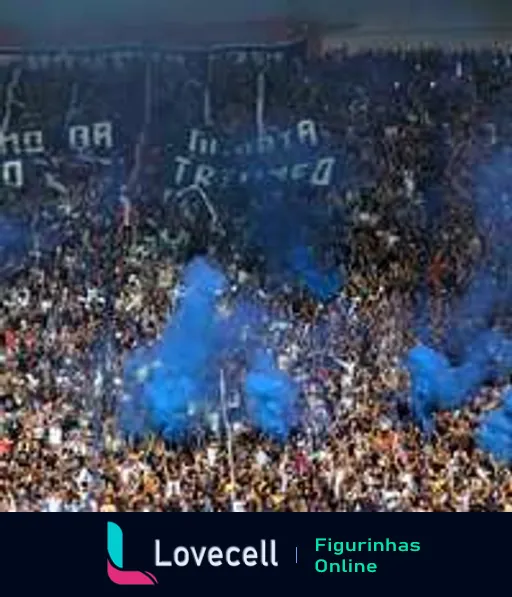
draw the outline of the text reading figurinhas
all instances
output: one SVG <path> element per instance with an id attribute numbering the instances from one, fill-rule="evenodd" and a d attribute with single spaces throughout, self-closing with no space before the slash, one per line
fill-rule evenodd
<path id="1" fill-rule="evenodd" d="M 325 550 L 337 556 L 346 555 L 352 552 L 416 552 L 420 551 L 420 542 L 392 541 L 386 538 L 384 541 L 374 541 L 370 539 L 358 542 L 354 541 L 350 542 L 346 541 L 333 541 L 329 538 L 316 538 L 315 552 Z M 327 572 L 377 572 L 377 564 L 374 562 L 356 562 L 349 558 L 344 557 L 340 562 L 329 562 L 324 559 L 317 559 L 315 562 L 315 570 L 320 573 Z"/>

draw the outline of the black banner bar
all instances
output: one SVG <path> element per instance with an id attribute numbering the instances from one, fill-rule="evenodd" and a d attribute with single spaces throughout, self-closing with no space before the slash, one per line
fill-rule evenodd
<path id="1" fill-rule="evenodd" d="M 504 538 L 509 535 L 508 523 L 502 517 L 416 516 L 337 515 L 292 517 L 286 516 L 213 516 L 99 514 L 93 517 L 3 516 L 2 566 L 5 592 L 12 586 L 18 595 L 47 594 L 121 594 L 136 590 L 141 594 L 151 595 L 158 591 L 174 594 L 243 595 L 257 592 L 266 595 L 326 595 L 391 594 L 470 595 L 483 590 L 500 591 L 508 588 L 509 551 Z"/>

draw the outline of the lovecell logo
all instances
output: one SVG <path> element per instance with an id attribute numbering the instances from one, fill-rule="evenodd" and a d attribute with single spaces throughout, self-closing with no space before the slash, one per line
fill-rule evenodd
<path id="1" fill-rule="evenodd" d="M 107 550 L 108 554 L 107 563 L 107 568 L 108 576 L 113 583 L 120 585 L 153 585 L 157 584 L 157 580 L 154 575 L 148 572 L 133 570 L 123 570 L 123 531 L 116 523 L 108 522 L 107 531 Z"/>

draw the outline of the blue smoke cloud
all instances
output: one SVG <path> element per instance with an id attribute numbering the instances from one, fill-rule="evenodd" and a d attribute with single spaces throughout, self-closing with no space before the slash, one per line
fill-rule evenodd
<path id="1" fill-rule="evenodd" d="M 278 287 L 285 283 L 304 288 L 315 300 L 326 301 L 335 297 L 343 285 L 344 279 L 342 267 L 333 261 L 333 248 L 343 237 L 342 214 L 332 212 L 325 203 L 317 199 L 311 200 L 303 196 L 294 197 L 283 193 L 266 195 L 262 192 L 260 197 L 252 201 L 249 207 L 249 243 L 263 255 L 269 272 L 273 275 Z M 340 222 L 335 230 L 333 225 L 334 221 Z M 343 257 L 338 254 L 338 262 Z"/>
<path id="2" fill-rule="evenodd" d="M 3 215 L 0 219 L 0 250 L 7 250 L 11 248 L 15 248 L 21 244 L 23 244 L 24 236 L 24 226 L 19 221 L 7 218 Z"/>
<path id="3" fill-rule="evenodd" d="M 75 236 L 74 231 L 70 231 L 66 225 L 65 218 L 52 206 L 36 206 L 30 214 L 30 221 L 26 213 L 24 216 L 4 215 L 0 216 L 0 278 L 7 277 L 25 268 L 32 251 L 36 249 L 43 258 L 63 241 L 66 236 L 71 237 Z"/>
<path id="4" fill-rule="evenodd" d="M 291 271 L 299 282 L 308 289 L 312 296 L 321 301 L 327 301 L 337 295 L 342 285 L 342 277 L 339 271 L 334 268 L 326 269 L 321 269 L 315 261 L 312 251 L 302 246 L 297 246 L 290 254 L 287 261 Z"/>
<path id="5" fill-rule="evenodd" d="M 344 237 L 343 214 L 340 207 L 335 207 L 325 196 L 325 187 L 315 185 L 300 176 L 296 181 L 289 171 L 289 167 L 320 163 L 320 159 L 333 158 L 331 166 L 316 175 L 339 179 L 339 161 L 334 158 L 340 151 L 329 151 L 329 142 L 322 130 L 311 123 L 311 135 L 309 139 L 300 141 L 294 127 L 283 130 L 269 126 L 267 139 L 273 140 L 267 153 L 238 151 L 234 148 L 242 145 L 253 148 L 260 146 L 260 141 L 246 131 L 236 134 L 236 141 L 232 138 L 225 140 L 231 150 L 227 158 L 222 152 L 217 156 L 216 169 L 249 173 L 237 187 L 233 197 L 226 199 L 226 193 L 219 193 L 219 213 L 223 214 L 227 227 L 233 228 L 230 240 L 244 257 L 256 256 L 256 261 L 263 264 L 273 280 L 274 290 L 282 289 L 284 285 L 303 288 L 316 300 L 325 301 L 332 299 L 344 284 L 343 273 L 338 265 L 344 259 L 337 247 Z M 274 172 L 273 176 L 263 176 L 262 172 Z M 233 222 L 238 222 L 239 226 L 233 227 Z M 285 145 L 282 136 L 288 139 Z"/>
<path id="6" fill-rule="evenodd" d="M 412 413 L 428 434 L 433 430 L 432 415 L 435 410 L 450 410 L 459 408 L 464 405 L 485 382 L 498 381 L 512 369 L 512 341 L 506 339 L 501 333 L 490 330 L 480 334 L 466 352 L 466 359 L 460 366 L 454 367 L 442 353 L 423 345 L 416 346 L 408 354 L 406 364 L 411 376 Z"/>
<path id="7" fill-rule="evenodd" d="M 288 376 L 278 368 L 272 352 L 258 351 L 255 355 L 251 368 L 245 380 L 245 391 L 247 398 L 249 415 L 254 425 L 268 435 L 283 440 L 297 423 L 297 415 L 296 410 L 297 406 L 298 390 Z"/>
<path id="8" fill-rule="evenodd" d="M 0 216 L 0 274 L 8 272 L 11 268 L 19 266 L 27 255 L 29 248 L 30 231 L 28 226 L 17 219 Z"/>
<path id="9" fill-rule="evenodd" d="M 220 370 L 228 363 L 238 363 L 238 382 L 244 393 L 246 415 L 255 428 L 276 439 L 284 439 L 297 424 L 299 391 L 288 375 L 276 366 L 274 341 L 267 332 L 272 315 L 251 300 L 237 299 L 229 305 L 227 314 L 222 315 L 218 309 L 219 297 L 227 288 L 227 281 L 223 274 L 203 260 L 197 258 L 186 268 L 183 281 L 184 292 L 178 309 L 169 321 L 159 342 L 149 349 L 142 349 L 130 355 L 125 364 L 125 383 L 130 397 L 122 403 L 120 418 L 122 427 L 130 433 L 141 434 L 149 429 L 160 430 L 167 437 L 180 438 L 190 430 L 202 413 L 218 406 Z M 250 248 L 260 256 L 277 292 L 285 285 L 302 287 L 317 300 L 328 301 L 337 295 L 344 281 L 342 269 L 336 261 L 332 248 L 344 235 L 340 225 L 334 232 L 332 223 L 342 214 L 334 214 L 332 207 L 317 198 L 307 198 L 298 188 L 288 192 L 255 187 L 243 208 L 245 226 L 239 231 L 242 255 Z M 227 217 L 235 222 L 235 209 L 224 202 L 219 211 L 228 211 Z M 243 377 L 244 368 L 249 372 Z"/>
<path id="10" fill-rule="evenodd" d="M 219 303 L 227 287 L 227 280 L 223 273 L 201 258 L 196 258 L 185 269 L 182 280 L 182 293 L 176 311 L 170 318 L 159 341 L 147 348 L 142 347 L 132 352 L 125 361 L 124 376 L 127 393 L 120 406 L 119 421 L 122 428 L 129 434 L 141 435 L 151 430 L 161 432 L 165 437 L 180 440 L 190 431 L 202 414 L 219 407 L 219 383 L 221 371 L 228 359 L 237 359 L 251 366 L 245 385 L 248 401 L 247 415 L 256 427 L 272 436 L 285 437 L 291 429 L 291 412 L 296 404 L 297 392 L 288 376 L 277 369 L 272 360 L 264 360 L 260 355 L 266 313 L 253 304 L 240 300 L 226 310 L 219 309 Z"/>
<path id="11" fill-rule="evenodd" d="M 491 412 L 484 417 L 477 432 L 477 443 L 482 449 L 491 453 L 497 460 L 502 461 L 508 464 L 512 464 L 512 390 L 510 390 L 504 395 L 501 407 Z"/>
<path id="12" fill-rule="evenodd" d="M 405 362 L 411 377 L 411 398 L 413 411 L 419 423 L 428 432 L 432 430 L 432 415 L 435 410 L 459 408 L 472 398 L 482 384 L 501 380 L 512 371 L 512 341 L 506 337 L 507 329 L 500 330 L 512 308 L 512 244 L 509 239 L 512 228 L 512 198 L 505 190 L 512 168 L 512 160 L 509 153 L 504 152 L 483 167 L 479 174 L 474 207 L 477 230 L 485 246 L 485 254 L 463 296 L 446 322 L 446 337 L 441 348 L 435 349 L 422 344 L 413 348 L 407 356 Z M 449 355 L 457 362 L 455 367 L 445 355 Z M 421 337 L 426 338 L 428 334 L 423 333 Z M 429 317 L 424 315 L 423 322 Z"/>
<path id="13" fill-rule="evenodd" d="M 219 365 L 215 352 L 219 327 L 219 321 L 216 308 L 219 295 L 225 288 L 227 282 L 223 274 L 199 258 L 189 264 L 183 275 L 183 292 L 176 312 L 167 325 L 160 340 L 148 350 L 135 351 L 126 362 L 125 377 L 128 387 L 134 388 L 132 398 L 122 411 L 121 421 L 128 431 L 140 432 L 145 426 L 160 431 L 167 437 L 176 437 L 187 431 L 191 421 L 189 415 L 192 409 L 200 409 L 207 398 L 212 380 Z"/>

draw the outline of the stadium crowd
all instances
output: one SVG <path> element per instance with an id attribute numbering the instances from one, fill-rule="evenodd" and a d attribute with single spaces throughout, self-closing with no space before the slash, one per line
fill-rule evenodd
<path id="1" fill-rule="evenodd" d="M 156 435 L 142 440 L 122 436 L 116 425 L 114 402 L 122 399 L 122 360 L 127 351 L 158 336 L 172 307 L 181 268 L 198 251 L 224 262 L 234 284 L 260 287 L 261 272 L 242 259 L 226 235 L 182 209 L 170 216 L 151 199 L 163 193 L 154 180 L 162 159 L 157 148 L 144 148 L 129 201 L 119 205 L 114 238 L 100 208 L 105 182 L 92 165 L 69 170 L 64 189 L 42 190 L 40 221 L 51 221 L 57 209 L 67 220 L 51 250 L 43 250 L 32 237 L 29 257 L 5 276 L 0 287 L 1 366 L 0 371 L 0 511 L 80 512 L 85 511 L 277 511 L 300 512 L 341 511 L 512 511 L 512 473 L 475 446 L 472 434 L 480 414 L 498 404 L 500 387 L 485 387 L 471 406 L 455 412 L 437 414 L 435 435 L 425 439 L 410 416 L 407 377 L 400 359 L 414 342 L 416 293 L 423 279 L 429 290 L 434 333 L 442 334 L 443 315 L 454 293 L 462 288 L 485 247 L 474 231 L 469 208 L 476 169 L 493 151 L 510 143 L 512 65 L 510 55 L 502 49 L 456 52 L 438 49 L 353 53 L 342 50 L 300 66 L 273 67 L 267 75 L 266 115 L 275 121 L 312 116 L 325 125 L 331 146 L 342 149 L 347 168 L 343 186 L 329 188 L 327 201 L 348 206 L 351 223 L 344 266 L 346 283 L 338 298 L 324 304 L 289 292 L 261 294 L 290 320 L 279 363 L 300 379 L 309 414 L 302 429 L 282 445 L 263 437 L 237 416 L 239 396 L 229 396 L 230 428 L 229 441 L 215 416 L 184 445 L 175 445 Z M 253 116 L 254 103 L 246 73 L 239 66 L 213 103 L 224 126 L 233 126 Z M 65 75 L 49 68 L 23 90 L 44 104 L 37 117 L 50 120 L 58 110 L 60 85 L 73 85 L 77 72 Z M 115 342 L 109 353 L 112 404 L 105 404 L 105 386 L 97 374 L 97 338 L 112 287 L 116 298 L 111 306 Z M 3 190 L 3 208 L 27 216 L 33 211 L 34 193 Z M 173 89 L 192 112 L 190 82 L 183 76 Z M 327 333 L 318 344 L 309 332 L 314 324 L 324 323 Z M 24 106 L 15 108 L 29 120 L 33 115 Z M 163 112 L 172 101 L 167 97 L 158 108 Z M 89 96 L 101 102 L 102 98 L 89 89 Z M 150 190 L 138 181 L 152 180 Z"/>

